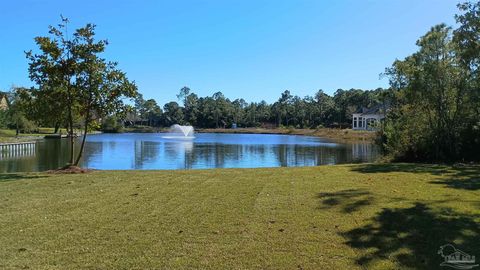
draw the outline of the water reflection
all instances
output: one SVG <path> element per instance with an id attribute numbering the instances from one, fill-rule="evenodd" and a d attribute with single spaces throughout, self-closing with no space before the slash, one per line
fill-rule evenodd
<path id="1" fill-rule="evenodd" d="M 218 168 L 233 168 L 305 166 L 373 161 L 381 155 L 377 146 L 367 143 L 345 144 L 337 144 L 318 138 L 302 136 L 244 134 L 197 134 L 197 138 L 193 141 L 163 139 L 160 134 L 101 134 L 88 137 L 81 166 L 90 168 L 101 169 L 191 169 Z M 25 171 L 39 171 L 58 168 L 64 165 L 68 158 L 68 140 L 46 140 L 38 142 L 33 154 L 14 158 L 0 158 L 0 171 L 4 172 Z"/>

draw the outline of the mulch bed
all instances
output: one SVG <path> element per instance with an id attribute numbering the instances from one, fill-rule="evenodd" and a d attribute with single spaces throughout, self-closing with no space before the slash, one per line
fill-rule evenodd
<path id="1" fill-rule="evenodd" d="M 48 170 L 47 173 L 54 174 L 71 174 L 88 173 L 93 171 L 95 170 L 84 168 L 83 168 L 76 166 L 71 166 L 67 165 L 67 166 L 57 169 L 53 170 Z"/>

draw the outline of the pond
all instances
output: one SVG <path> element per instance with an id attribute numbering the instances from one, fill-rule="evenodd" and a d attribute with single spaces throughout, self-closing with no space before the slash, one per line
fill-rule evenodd
<path id="1" fill-rule="evenodd" d="M 163 138 L 165 134 L 157 133 L 142 134 L 138 133 L 126 133 L 122 134 L 100 134 L 88 135 L 81 166 L 89 168 L 110 170 L 185 169 L 232 168 L 276 167 L 311 166 L 329 164 L 372 162 L 382 154 L 377 146 L 369 143 L 336 143 L 322 138 L 296 135 L 197 133 L 195 140 L 179 140 Z M 40 171 L 58 168 L 66 164 L 68 157 L 68 139 L 45 139 L 37 142 L 33 149 L 27 149 L 11 153 L 4 151 L 0 153 L 0 172 L 17 172 Z"/>

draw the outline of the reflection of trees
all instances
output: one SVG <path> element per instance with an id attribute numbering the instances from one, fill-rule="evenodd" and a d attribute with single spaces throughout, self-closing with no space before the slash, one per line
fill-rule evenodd
<path id="1" fill-rule="evenodd" d="M 158 157 L 159 151 L 159 147 L 160 143 L 158 142 L 144 141 L 135 141 L 134 146 L 134 168 L 137 169 L 142 169 L 144 164 L 148 162 L 151 162 Z"/>
<path id="2" fill-rule="evenodd" d="M 213 144 L 194 144 L 193 150 L 185 156 L 185 168 L 204 167 L 213 167 L 220 168 L 224 167 L 226 156 L 234 156 L 239 157 L 239 152 L 238 145 L 232 146 L 233 145 Z"/>
<path id="3" fill-rule="evenodd" d="M 64 139 L 46 139 L 37 142 L 34 150 L 24 155 L 13 156 L 9 158 L 0 160 L 0 171 L 4 172 L 25 171 L 23 172 L 32 171 L 41 171 L 55 169 L 62 167 L 68 162 L 69 156 L 69 152 L 68 141 Z M 85 151 L 80 164 L 88 167 L 88 161 L 92 155 L 97 155 L 102 152 L 103 146 L 101 142 L 88 142 L 87 140 L 84 151 Z M 76 151 L 79 151 L 79 142 L 76 145 Z"/>
<path id="4" fill-rule="evenodd" d="M 37 143 L 37 151 L 36 153 L 39 170 L 43 170 L 54 169 L 64 166 L 68 162 L 69 158 L 69 152 L 68 140 L 64 139 L 49 139 L 42 142 Z M 88 167 L 88 162 L 92 156 L 100 154 L 103 152 L 103 142 L 93 142 L 87 141 L 85 145 L 84 153 L 80 162 L 80 165 L 83 166 Z M 75 150 L 77 153 L 80 149 L 80 145 L 78 140 L 75 145 L 76 149 Z"/>
<path id="5" fill-rule="evenodd" d="M 185 168 L 199 168 L 212 167 L 216 168 L 231 167 L 253 167 L 256 165 L 261 165 L 261 162 L 265 160 L 266 149 L 265 145 L 253 145 L 231 144 L 194 144 L 193 150 L 185 155 Z"/>
<path id="6" fill-rule="evenodd" d="M 381 154 L 378 147 L 369 143 L 340 144 L 296 143 L 295 138 L 282 138 L 280 144 L 263 143 L 250 144 L 249 139 L 225 141 L 228 143 L 221 143 L 214 140 L 207 143 L 197 143 L 193 141 L 176 140 L 160 141 L 143 141 L 141 137 L 134 137 L 128 140 L 100 137 L 87 141 L 81 164 L 86 167 L 118 169 L 123 168 L 142 169 L 146 168 L 157 169 L 243 167 L 307 166 L 330 164 L 372 161 Z M 68 149 L 67 140 L 53 140 L 38 141 L 34 156 L 9 160 L 0 158 L 0 171 L 33 171 L 55 169 L 65 165 L 68 160 Z"/>
<path id="7" fill-rule="evenodd" d="M 168 141 L 164 143 L 163 153 L 166 160 L 173 161 L 177 161 L 177 164 L 175 168 L 192 168 L 188 165 L 188 161 L 192 159 L 192 153 L 195 147 L 193 141 L 171 140 L 173 141 Z"/>
<path id="8" fill-rule="evenodd" d="M 199 144 L 194 143 L 191 151 L 186 151 L 182 144 L 177 142 L 168 142 L 165 151 L 166 158 L 170 160 L 181 160 L 182 164 L 178 167 L 187 168 L 211 168 L 234 167 L 246 167 L 293 166 L 312 166 L 328 164 L 346 163 L 364 161 L 371 161 L 378 155 L 375 146 L 362 144 L 358 146 L 348 144 L 326 145 L 310 145 L 288 144 L 272 145 L 274 144 L 217 144 L 213 143 Z M 360 151 L 354 152 L 354 150 L 363 149 L 364 146 L 367 151 Z"/>
<path id="9" fill-rule="evenodd" d="M 273 147 L 273 154 L 274 154 L 279 166 L 285 167 L 288 166 L 309 166 L 357 162 L 364 162 L 373 161 L 380 153 L 378 147 L 372 144 L 366 143 L 361 144 L 339 144 L 334 146 L 328 145 L 315 145 L 313 146 L 307 145 L 287 144 L 277 145 Z"/>
<path id="10" fill-rule="evenodd" d="M 85 144 L 84 152 L 82 156 L 82 158 L 80 162 L 80 166 L 89 167 L 89 163 L 93 158 L 95 156 L 103 155 L 104 149 L 104 144 L 103 142 L 91 141 L 87 141 Z M 78 149 L 76 151 L 80 151 L 80 146 L 77 144 Z M 112 147 L 111 144 L 110 147 Z"/>
<path id="11" fill-rule="evenodd" d="M 338 148 L 327 147 L 323 146 L 311 146 L 288 144 L 282 144 L 274 147 L 274 152 L 279 165 L 283 167 L 292 166 L 312 166 L 317 165 L 334 163 L 337 159 L 336 155 L 338 155 Z"/>
<path id="12" fill-rule="evenodd" d="M 352 155 L 351 157 L 352 161 L 359 162 L 364 162 L 373 161 L 376 157 L 380 156 L 380 149 L 377 145 L 370 143 L 355 143 L 351 144 L 351 151 Z"/>

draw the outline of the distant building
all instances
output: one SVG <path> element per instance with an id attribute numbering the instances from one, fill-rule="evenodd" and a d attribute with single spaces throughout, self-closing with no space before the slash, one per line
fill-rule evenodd
<path id="1" fill-rule="evenodd" d="M 7 97 L 8 96 L 4 93 L 0 93 L 0 110 L 6 111 L 9 107 Z"/>
<path id="2" fill-rule="evenodd" d="M 375 130 L 378 125 L 385 117 L 386 108 L 382 105 L 378 105 L 369 109 L 365 108 L 362 108 L 353 113 L 352 122 L 352 129 L 357 130 Z"/>

